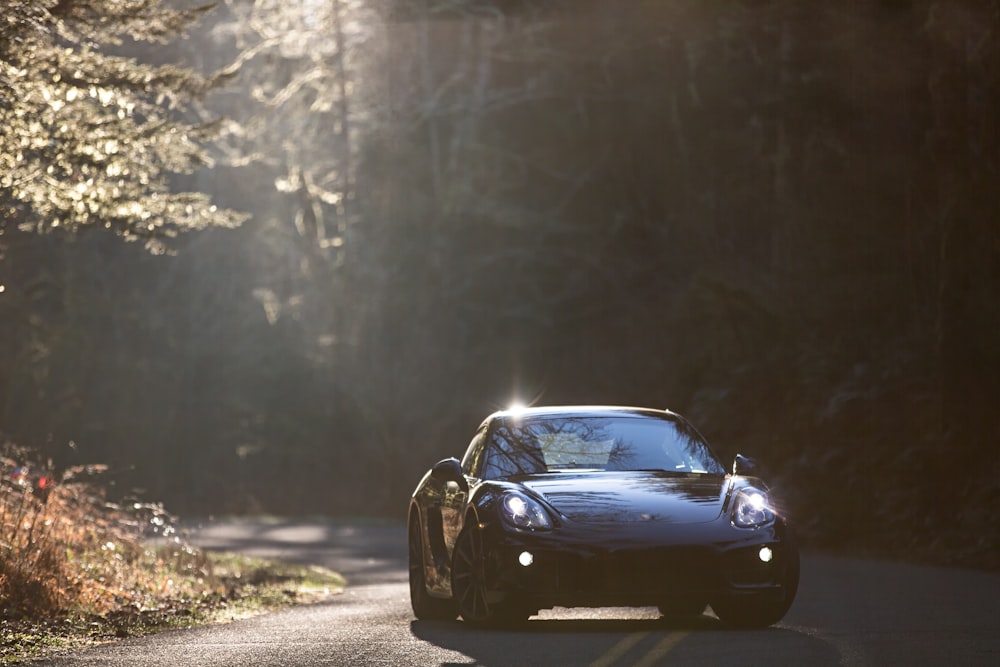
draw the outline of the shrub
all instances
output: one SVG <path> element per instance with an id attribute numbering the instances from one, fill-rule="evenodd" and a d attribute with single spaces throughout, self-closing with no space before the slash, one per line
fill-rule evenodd
<path id="1" fill-rule="evenodd" d="M 51 618 L 75 612 L 101 615 L 124 608 L 143 609 L 148 602 L 169 594 L 184 595 L 191 591 L 171 590 L 177 582 L 171 575 L 179 569 L 207 569 L 207 561 L 178 539 L 171 517 L 158 504 L 110 502 L 106 493 L 106 465 L 78 466 L 65 470 L 54 483 L 46 466 L 38 464 L 27 450 L 6 444 L 0 457 L 0 619 Z"/>

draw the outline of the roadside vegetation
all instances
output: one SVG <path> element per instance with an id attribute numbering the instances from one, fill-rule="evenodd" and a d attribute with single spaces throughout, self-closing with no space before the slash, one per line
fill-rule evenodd
<path id="1" fill-rule="evenodd" d="M 186 542 L 177 531 L 174 519 L 157 503 L 111 501 L 103 465 L 78 466 L 66 470 L 54 480 L 44 466 L 31 461 L 30 452 L 7 445 L 0 452 L 0 584 L 0 664 L 10 664 L 45 653 L 171 628 L 226 621 L 282 607 L 319 600 L 340 590 L 344 579 L 329 570 L 312 566 L 293 565 L 232 554 L 201 551 Z"/>

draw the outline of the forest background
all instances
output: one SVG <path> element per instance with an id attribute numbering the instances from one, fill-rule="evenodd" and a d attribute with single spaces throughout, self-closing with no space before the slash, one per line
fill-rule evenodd
<path id="1" fill-rule="evenodd" d="M 8 0 L 0 37 L 0 208 L 0 430 L 7 441 L 31 448 L 56 471 L 80 463 L 107 463 L 120 494 L 159 499 L 186 516 L 253 513 L 404 516 L 407 497 L 431 463 L 461 453 L 482 417 L 510 403 L 623 403 L 676 409 L 691 418 L 728 462 L 738 451 L 758 458 L 807 544 L 850 552 L 995 568 L 999 563 L 1000 399 L 1000 1 L 873 0 L 821 4 L 776 0 L 577 0 L 226 0 L 206 14 L 188 3 L 156 24 L 124 0 Z M 115 66 L 56 81 L 52 70 L 103 53 L 116 55 Z M 98 201 L 98 185 L 111 175 L 120 188 L 134 188 L 132 207 Z M 81 130 L 75 153 L 47 155 L 74 127 Z M 137 111 L 111 98 L 126 89 L 146 95 Z"/>

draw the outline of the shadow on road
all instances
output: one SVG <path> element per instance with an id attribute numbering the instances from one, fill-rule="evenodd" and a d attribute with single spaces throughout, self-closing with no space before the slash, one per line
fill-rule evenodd
<path id="1" fill-rule="evenodd" d="M 718 619 L 705 615 L 700 617 L 678 621 L 668 621 L 660 619 L 619 619 L 579 618 L 565 619 L 557 618 L 533 619 L 515 629 L 482 629 L 470 627 L 460 621 L 452 622 L 426 621 L 415 620 L 410 623 L 414 636 L 429 640 L 437 633 L 443 636 L 459 635 L 476 638 L 545 633 L 569 633 L 573 634 L 663 632 L 680 631 L 684 632 L 707 631 L 712 630 L 722 632 L 726 631 Z"/>
<path id="2" fill-rule="evenodd" d="M 820 639 L 794 629 L 779 627 L 750 631 L 726 629 L 715 617 L 704 615 L 681 621 L 668 621 L 660 619 L 581 619 L 535 618 L 516 630 L 483 630 L 468 627 L 459 622 L 412 621 L 410 627 L 414 637 L 445 649 L 459 652 L 473 659 L 478 667 L 499 667 L 509 665 L 637 665 L 665 665 L 746 664 L 832 666 L 841 664 L 841 656 L 835 647 Z M 468 662 L 441 663 L 440 667 L 451 667 Z M 659 650 L 668 643 L 668 651 Z"/>

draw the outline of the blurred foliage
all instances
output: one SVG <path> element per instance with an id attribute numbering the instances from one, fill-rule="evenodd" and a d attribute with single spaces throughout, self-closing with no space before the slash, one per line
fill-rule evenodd
<path id="1" fill-rule="evenodd" d="M 142 608 L 172 585 L 172 570 L 160 561 L 150 568 L 143 560 L 154 556 L 145 543 L 147 537 L 160 536 L 177 543 L 172 520 L 159 505 L 132 503 L 127 509 L 108 501 L 100 480 L 106 465 L 74 466 L 54 479 L 45 465 L 29 458 L 30 453 L 7 443 L 0 461 L 0 591 L 3 602 L 0 617 L 4 620 L 50 616 L 73 612 L 104 614 L 127 604 Z M 42 489 L 37 483 L 38 477 L 48 474 L 47 485 Z M 189 555 L 196 553 L 187 546 Z"/>
<path id="2" fill-rule="evenodd" d="M 100 0 L 51 0 L 27 2 L 5 0 L 0 39 L 0 224 L 42 232 L 64 229 L 74 233 L 88 227 L 104 227 L 130 240 L 143 240 L 150 249 L 163 249 L 162 238 L 175 236 L 178 232 L 212 225 L 233 226 L 241 222 L 241 215 L 215 207 L 204 194 L 171 192 L 168 175 L 187 171 L 205 164 L 206 157 L 200 146 L 210 134 L 212 128 L 183 121 L 184 111 L 213 83 L 190 70 L 174 66 L 152 67 L 113 52 L 124 41 L 159 42 L 178 33 L 206 9 L 180 11 L 161 7 L 161 0 Z"/>
<path id="3" fill-rule="evenodd" d="M 39 446 L 60 465 L 107 460 L 123 492 L 138 484 L 182 512 L 399 513 L 420 475 L 439 458 L 459 454 L 484 414 L 511 401 L 628 403 L 670 407 L 690 415 L 728 461 L 738 451 L 760 458 L 808 544 L 929 560 L 997 567 L 998 530 L 987 514 L 1000 500 L 995 449 L 1000 437 L 1000 240 L 997 166 L 1000 162 L 1000 2 L 871 1 L 814 6 L 786 0 L 507 2 L 472 1 L 279 3 L 268 0 L 228 0 L 191 30 L 187 41 L 123 44 L 163 78 L 176 69 L 227 72 L 226 85 L 207 91 L 205 79 L 184 79 L 183 89 L 205 93 L 192 115 L 225 118 L 202 167 L 171 182 L 254 215 L 235 231 L 212 229 L 175 239 L 176 256 L 157 257 L 99 235 L 40 237 L 30 232 L 47 218 L 3 192 L 25 226 L 9 226 L 0 270 L 0 421 L 19 441 Z M 24 34 L 49 19 L 20 2 L 15 24 Z M 69 172 L 57 171 L 57 188 L 73 189 Z"/>

